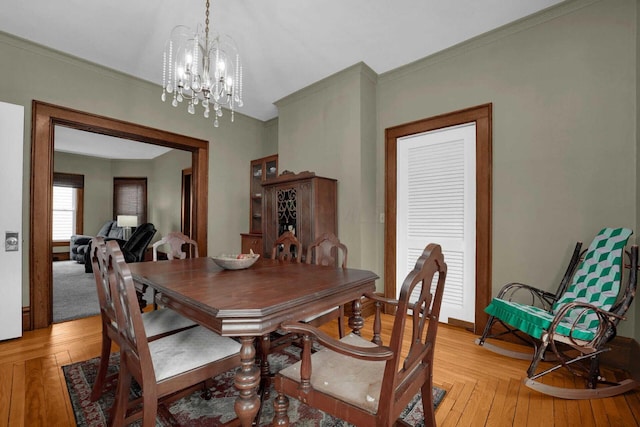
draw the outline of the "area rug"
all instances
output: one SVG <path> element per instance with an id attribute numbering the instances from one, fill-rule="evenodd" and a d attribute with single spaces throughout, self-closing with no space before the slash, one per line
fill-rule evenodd
<path id="1" fill-rule="evenodd" d="M 53 322 L 57 323 L 61 322 L 99 314 L 99 304 L 97 295 L 96 284 L 93 274 L 88 274 L 84 272 L 84 265 L 74 261 L 55 261 L 52 269 L 53 275 L 52 281 L 53 285 Z"/>
<path id="2" fill-rule="evenodd" d="M 214 378 L 211 390 L 213 396 L 211 400 L 204 400 L 200 390 L 173 403 L 168 408 L 174 419 L 181 425 L 193 427 L 212 427 L 220 425 L 235 418 L 234 403 L 238 393 L 233 384 L 235 371 L 229 371 Z M 90 402 L 91 389 L 97 372 L 99 359 L 95 358 L 62 367 L 78 427 L 96 427 L 108 425 L 108 413 L 113 404 L 115 391 L 113 387 L 96 402 Z M 290 399 L 289 415 L 291 425 L 299 427 L 313 426 L 328 427 L 346 427 L 350 424 L 308 406 L 294 399 Z M 276 371 L 298 360 L 299 348 L 289 347 L 278 353 L 269 355 L 269 360 L 272 370 Z M 424 426 L 421 397 L 417 394 L 402 415 L 403 419 L 411 425 L 418 427 Z M 273 403 L 276 393 L 272 391 L 269 399 L 263 403 L 259 426 L 269 426 L 273 418 Z M 109 374 L 117 373 L 119 362 L 119 353 L 113 353 L 110 360 Z M 438 405 L 444 397 L 445 391 L 433 386 L 434 408 Z M 172 425 L 172 421 L 159 412 L 156 423 L 156 427 L 167 427 Z M 131 397 L 140 397 L 140 387 L 133 381 Z M 138 421 L 134 426 L 140 426 Z"/>
<path id="3" fill-rule="evenodd" d="M 93 273 L 85 273 L 83 264 L 71 260 L 69 261 L 59 261 L 53 262 L 52 269 L 53 276 L 52 280 L 53 288 L 53 323 L 58 323 L 99 314 L 100 310 L 95 281 Z M 145 294 L 145 298 L 148 303 L 152 302 L 153 295 L 150 287 Z"/>

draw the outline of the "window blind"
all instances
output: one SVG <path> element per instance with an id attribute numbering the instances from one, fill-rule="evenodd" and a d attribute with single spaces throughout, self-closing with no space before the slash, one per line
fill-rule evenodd
<path id="1" fill-rule="evenodd" d="M 53 185 L 59 187 L 84 188 L 84 175 L 64 173 L 54 172 L 53 175 Z"/>
<path id="2" fill-rule="evenodd" d="M 119 215 L 134 215 L 138 217 L 138 223 L 142 224 L 147 222 L 147 178 L 114 178 L 114 189 L 113 193 L 114 197 L 113 206 L 113 216 L 115 219 Z"/>

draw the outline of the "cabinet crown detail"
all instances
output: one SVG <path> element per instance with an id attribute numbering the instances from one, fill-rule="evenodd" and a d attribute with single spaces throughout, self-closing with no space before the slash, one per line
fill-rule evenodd
<path id="1" fill-rule="evenodd" d="M 277 184 L 285 183 L 293 181 L 298 181 L 313 178 L 317 175 L 313 172 L 305 171 L 297 173 L 285 170 L 279 176 L 272 178 L 267 179 L 262 182 L 262 186 L 272 185 Z M 335 179 L 327 178 L 322 178 L 331 180 L 336 181 Z"/>

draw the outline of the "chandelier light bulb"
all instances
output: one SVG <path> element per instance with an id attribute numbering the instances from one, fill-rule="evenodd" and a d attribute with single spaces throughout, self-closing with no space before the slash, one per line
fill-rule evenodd
<path id="1" fill-rule="evenodd" d="M 203 106 L 203 117 L 208 118 L 210 114 L 209 106 L 211 97 L 214 102 L 214 126 L 219 127 L 218 117 L 223 115 L 223 107 L 230 109 L 233 117 L 235 108 L 243 107 L 242 78 L 243 70 L 235 42 L 229 36 L 217 34 L 209 29 L 209 6 L 210 0 L 206 0 L 205 27 L 197 26 L 195 31 L 185 26 L 177 26 L 172 30 L 163 55 L 162 82 L 163 87 L 162 102 L 166 101 L 168 95 L 173 94 L 172 106 L 176 106 L 185 99 L 188 101 L 187 111 L 191 114 L 195 114 L 196 106 L 200 104 Z"/>

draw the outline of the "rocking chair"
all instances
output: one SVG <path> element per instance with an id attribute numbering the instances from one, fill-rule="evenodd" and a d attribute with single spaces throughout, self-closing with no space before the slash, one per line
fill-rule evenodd
<path id="1" fill-rule="evenodd" d="M 628 253 L 630 270 L 626 284 L 621 291 L 623 252 L 632 231 L 624 228 L 604 228 L 594 239 L 574 273 L 580 258 L 581 243 L 577 244 L 571 261 L 558 290 L 555 295 L 520 283 L 507 283 L 484 311 L 491 315 L 481 338 L 475 342 L 493 351 L 513 357 L 525 358 L 527 354 L 513 352 L 486 342 L 487 339 L 512 334 L 520 340 L 533 345 L 534 350 L 525 385 L 544 394 L 567 399 L 588 399 L 614 396 L 640 386 L 638 379 L 626 379 L 620 382 L 609 382 L 600 374 L 600 355 L 610 350 L 607 343 L 615 337 L 618 323 L 622 320 L 634 297 L 637 284 L 638 247 L 634 245 Z M 586 380 L 586 388 L 580 389 L 558 387 L 536 381 L 541 377 L 563 367 Z M 520 290 L 534 298 L 533 305 L 514 301 Z M 555 362 L 554 366 L 538 372 L 538 367 L 541 361 Z M 506 331 L 496 333 L 492 330 L 499 323 Z"/>

